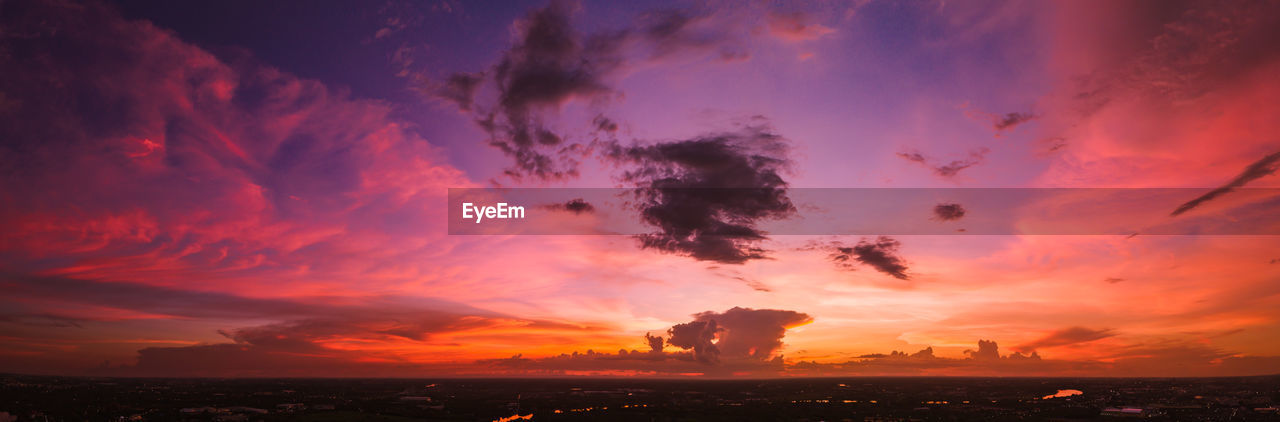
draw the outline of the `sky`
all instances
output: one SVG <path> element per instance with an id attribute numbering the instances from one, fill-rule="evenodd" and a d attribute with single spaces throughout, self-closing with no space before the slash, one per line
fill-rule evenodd
<path id="1" fill-rule="evenodd" d="M 0 3 L 0 339 L 0 372 L 67 375 L 263 377 L 507 377 L 618 376 L 714 378 L 888 375 L 955 376 L 1210 376 L 1280 374 L 1280 200 L 1280 137 L 1280 4 L 1273 2 L 1124 1 L 516 2 L 222 2 L 11 0 Z M 450 189 L 625 188 L 637 196 L 616 205 L 591 199 L 539 205 L 536 212 L 567 224 L 627 221 L 640 234 L 460 235 L 452 227 Z M 1176 202 L 1139 196 L 1064 196 L 1030 207 L 947 201 L 910 209 L 893 200 L 814 205 L 812 188 L 928 188 L 943 192 L 1059 188 L 1178 188 Z M 817 215 L 860 220 L 864 231 L 789 234 L 780 226 Z M 888 210 L 921 232 L 876 233 L 891 222 L 859 218 L 871 209 Z M 992 214 L 1019 232 L 970 233 L 953 230 Z M 1122 219 L 1161 234 L 1107 232 Z M 1073 236 L 1037 233 L 1074 223 L 1091 227 Z M 1201 229 L 1158 230 L 1187 222 Z"/>

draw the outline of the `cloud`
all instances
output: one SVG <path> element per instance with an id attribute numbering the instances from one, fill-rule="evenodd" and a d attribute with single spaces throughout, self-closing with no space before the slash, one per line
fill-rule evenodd
<path id="1" fill-rule="evenodd" d="M 869 266 L 881 272 L 902 280 L 908 280 L 906 261 L 897 254 L 901 244 L 896 240 L 886 236 L 880 236 L 874 242 L 863 239 L 857 244 L 851 247 L 845 246 L 838 242 L 833 242 L 827 246 L 833 250 L 829 256 L 832 261 L 843 268 L 852 269 L 854 261 Z"/>
<path id="2" fill-rule="evenodd" d="M 707 268 L 713 275 L 741 282 L 755 291 L 764 292 L 770 292 L 774 291 L 768 285 L 750 277 L 746 276 L 741 272 L 733 268 L 723 268 L 717 265 L 707 266 Z"/>
<path id="3" fill-rule="evenodd" d="M 702 363 L 715 364 L 720 363 L 720 358 L 766 360 L 782 347 L 782 339 L 788 328 L 809 323 L 813 318 L 802 313 L 792 311 L 735 307 L 722 313 L 708 311 L 694 315 L 694 321 L 673 326 L 668 332 L 667 344 L 692 351 L 694 359 Z"/>
<path id="4" fill-rule="evenodd" d="M 1011 112 L 994 118 L 992 124 L 992 128 L 999 132 L 1011 129 L 1017 126 L 1030 121 L 1038 117 L 1034 114 L 1027 112 Z"/>
<path id="5" fill-rule="evenodd" d="M 669 345 L 692 351 L 694 359 L 700 362 L 708 364 L 715 364 L 719 363 L 720 350 L 714 342 L 721 329 L 717 325 L 715 319 L 709 320 L 697 320 L 672 326 L 667 332 L 669 336 L 666 341 Z"/>
<path id="6" fill-rule="evenodd" d="M 592 122 L 598 132 L 612 133 L 617 132 L 619 127 L 618 124 L 609 118 L 603 115 L 597 115 Z"/>
<path id="7" fill-rule="evenodd" d="M 690 52 L 702 54 L 715 50 L 720 50 L 720 57 L 748 54 L 732 47 L 731 35 L 732 31 L 727 23 L 715 21 L 712 16 L 705 14 L 696 14 L 685 10 L 667 9 L 644 14 L 639 20 L 640 24 L 633 32 L 646 42 L 650 60 L 663 59 L 672 56 Z"/>
<path id="8" fill-rule="evenodd" d="M 781 175 L 790 163 L 787 154 L 789 142 L 765 125 L 759 124 L 733 132 L 716 133 L 685 140 L 631 146 L 611 145 L 607 154 L 615 161 L 632 167 L 623 174 L 623 180 L 640 186 L 637 193 L 642 221 L 658 228 L 659 232 L 639 236 L 642 247 L 689 256 L 693 259 L 738 264 L 749 260 L 766 258 L 766 251 L 756 246 L 766 235 L 755 226 L 758 220 L 786 218 L 797 211 L 785 192 L 787 184 Z"/>
<path id="9" fill-rule="evenodd" d="M 550 204 L 545 206 L 546 208 L 557 211 L 572 212 L 570 213 L 577 214 L 592 213 L 595 211 L 595 207 L 581 198 L 574 198 L 562 204 Z"/>
<path id="10" fill-rule="evenodd" d="M 243 57 L 229 63 L 146 22 L 126 20 L 106 4 L 50 1 L 6 6 L 0 17 L 1 93 L 21 106 L 0 111 L 0 165 L 7 175 L 0 184 L 0 244 L 1 326 L 31 336 L 4 340 L 6 344 L 66 336 L 79 325 L 102 335 L 155 326 L 177 326 L 178 340 L 205 339 L 207 325 L 230 326 L 228 343 L 189 348 L 157 348 L 141 353 L 139 365 L 119 371 L 156 374 L 398 375 L 359 359 L 403 360 L 406 365 L 461 353 L 447 344 L 470 338 L 475 345 L 527 342 L 528 336 L 602 339 L 598 326 L 516 318 L 447 301 L 399 294 L 407 282 L 449 295 L 458 294 L 438 273 L 452 271 L 439 263 L 474 257 L 451 252 L 456 241 L 444 236 L 443 188 L 474 185 L 384 102 L 359 99 Z M 72 372 L 81 357 L 105 352 L 78 333 L 74 343 L 85 352 L 51 351 L 47 360 L 63 359 L 56 370 Z M 314 359 L 289 354 L 303 349 L 316 352 Z M 431 350 L 433 355 L 414 355 L 414 350 Z M 4 370 L 22 367 L 10 360 Z M 236 371 L 219 372 L 219 363 Z"/>
<path id="11" fill-rule="evenodd" d="M 246 58 L 231 64 L 144 21 L 128 21 L 106 4 L 51 1 L 10 8 L 0 17 L 0 47 L 8 56 L 0 62 L 0 92 L 23 106 L 0 114 L 0 164 L 7 172 L 0 189 L 0 230 L 0 265 L 13 274 L 42 274 L 81 279 L 221 290 L 251 286 L 265 288 L 263 297 L 307 280 L 323 282 L 353 274 L 376 284 L 369 271 L 409 252 L 425 237 L 443 233 L 438 207 L 444 187 L 473 185 L 407 123 L 392 117 L 392 107 L 380 101 L 355 99 L 313 80 L 301 79 Z M 273 281 L 264 287 L 254 282 L 263 278 Z"/>
<path id="12" fill-rule="evenodd" d="M 585 36 L 579 34 L 571 24 L 572 7 L 566 2 L 556 1 L 543 8 L 534 10 L 513 26 L 519 37 L 491 71 L 498 94 L 495 104 L 480 112 L 477 121 L 490 135 L 489 143 L 515 159 L 515 166 L 507 171 L 513 177 L 533 176 L 544 181 L 577 176 L 577 162 L 572 157 L 577 148 L 561 145 L 565 140 L 543 124 L 542 115 L 544 111 L 556 111 L 565 103 L 576 98 L 591 101 L 603 101 L 614 92 L 603 79 L 624 64 L 620 49 L 625 38 L 612 34 Z"/>
<path id="13" fill-rule="evenodd" d="M 289 300 L 248 298 L 228 293 L 194 291 L 135 283 L 82 280 L 70 278 L 6 275 L 0 278 L 0 283 L 13 299 L 94 307 L 109 307 L 137 312 L 142 314 L 186 318 L 219 318 L 232 319 L 305 317 L 314 315 L 314 308 L 299 302 Z"/>
<path id="14" fill-rule="evenodd" d="M 996 341 L 979 340 L 977 350 L 966 350 L 964 358 L 937 357 L 931 346 L 914 353 L 900 352 L 864 354 L 845 362 L 797 362 L 787 368 L 790 375 L 797 376 L 874 375 L 972 375 L 976 374 L 999 375 L 1058 373 L 1079 373 L 1098 369 L 1101 365 L 1095 362 L 1052 361 L 1044 359 L 1036 353 L 1026 354 L 1017 353 L 1001 356 Z"/>
<path id="15" fill-rule="evenodd" d="M 10 311 L 0 315 L 0 322 L 9 323 L 15 323 L 30 326 L 39 327 L 62 328 L 83 328 L 85 320 L 81 319 L 58 315 L 46 314 L 37 314 L 19 313 Z"/>
<path id="16" fill-rule="evenodd" d="M 763 292 L 772 292 L 773 290 L 763 283 L 755 280 L 749 279 L 745 277 L 738 276 L 734 278 L 745 283 L 749 287 L 756 291 Z"/>
<path id="17" fill-rule="evenodd" d="M 875 353 L 859 355 L 858 358 L 865 359 L 903 358 L 920 359 L 935 359 L 934 352 L 932 347 L 928 347 L 915 353 L 909 354 L 899 351 L 893 351 L 889 354 L 879 353 Z"/>
<path id="18" fill-rule="evenodd" d="M 823 362 L 801 361 L 790 364 L 785 368 L 787 375 L 794 376 L 883 375 L 888 376 L 918 375 L 941 376 L 1137 376 L 1221 376 L 1239 376 L 1273 374 L 1280 369 L 1280 356 L 1234 356 L 1200 344 L 1162 342 L 1148 345 L 1136 344 L 1121 348 L 1096 360 L 1068 360 L 1044 358 L 1036 352 L 1001 355 L 996 341 L 980 340 L 977 349 L 966 350 L 964 359 L 935 356 L 931 347 L 912 354 L 901 352 L 863 354 L 846 362 Z"/>
<path id="19" fill-rule="evenodd" d="M 1280 169 L 1280 152 L 1276 152 L 1262 158 L 1246 167 L 1242 172 L 1226 184 L 1185 203 L 1176 208 L 1170 215 L 1178 216 L 1222 195 L 1229 193 L 1257 179 L 1274 174 Z"/>
<path id="20" fill-rule="evenodd" d="M 834 33 L 834 29 L 820 24 L 809 22 L 810 16 L 802 12 L 792 12 L 788 13 L 778 12 L 770 12 L 767 16 L 768 29 L 773 36 L 788 42 L 795 42 L 816 40 Z"/>
<path id="21" fill-rule="evenodd" d="M 1275 149 L 1277 107 L 1270 101 L 1280 90 L 1280 83 L 1270 76 L 1280 64 L 1280 50 L 1272 40 L 1280 36 L 1280 4 L 1269 2 L 1241 2 L 1224 5 L 1198 2 L 1135 2 L 1116 7 L 1096 7 L 1079 3 L 1065 4 L 1055 13 L 1050 65 L 1059 76 L 1056 85 L 1060 86 L 1051 101 L 1038 101 L 1050 110 L 1045 119 L 1046 136 L 1069 138 L 1073 148 L 1063 152 L 1065 160 L 1053 164 L 1042 180 L 1072 180 L 1079 185 L 1194 186 L 1210 183 L 1204 171 L 1188 171 L 1215 165 L 1238 165 L 1242 169 Z M 1085 30 L 1083 25 L 1093 25 L 1104 30 Z M 1149 153 L 1154 150 L 1163 151 L 1157 157 Z"/>
<path id="22" fill-rule="evenodd" d="M 1078 43 L 1096 43 L 1088 53 L 1112 60 L 1102 60 L 1084 55 L 1082 63 L 1099 63 L 1086 78 L 1081 78 L 1075 99 L 1082 104 L 1085 115 L 1091 114 L 1125 96 L 1133 94 L 1143 97 L 1185 103 L 1245 79 L 1245 75 L 1267 66 L 1280 57 L 1280 52 L 1271 41 L 1279 36 L 1280 6 L 1269 2 L 1242 2 L 1224 6 L 1208 3 L 1177 3 L 1158 2 L 1111 8 L 1091 8 L 1086 14 L 1068 8 L 1068 16 L 1093 20 L 1126 19 L 1131 25 L 1106 31 L 1090 37 L 1080 37 Z"/>
<path id="23" fill-rule="evenodd" d="M 584 327 L 537 320 L 525 320 L 442 299 L 428 297 L 372 296 L 344 300 L 337 304 L 331 297 L 258 298 L 220 292 L 194 291 L 133 283 L 80 280 L 67 278 L 20 276 L 0 276 L 0 283 L 12 299 L 58 305 L 65 309 L 88 308 L 126 311 L 152 319 L 195 319 L 221 321 L 248 321 L 277 320 L 285 322 L 235 330 L 230 337 L 240 342 L 268 333 L 274 337 L 314 338 L 326 335 L 358 336 L 362 333 L 377 336 L 392 336 L 415 340 L 425 340 L 433 333 L 454 332 L 513 322 L 529 330 L 548 329 L 584 330 Z M 76 314 L 69 316 L 50 315 L 40 319 L 51 321 L 76 321 L 78 325 L 100 320 L 89 315 Z M 15 315 L 12 320 L 17 322 L 34 321 L 37 315 Z"/>
<path id="24" fill-rule="evenodd" d="M 735 307 L 722 313 L 704 312 L 695 315 L 695 322 L 706 322 L 719 329 L 718 341 L 715 345 L 721 355 L 727 358 L 742 358 L 765 360 L 773 357 L 775 353 L 783 347 L 782 339 L 787 329 L 812 322 L 813 318 L 803 313 L 788 310 L 758 309 Z"/>
<path id="25" fill-rule="evenodd" d="M 968 118 L 981 122 L 988 123 L 998 138 L 1004 133 L 1024 124 L 1042 117 L 1041 115 L 1028 111 L 1017 111 L 1000 114 L 983 111 L 972 108 L 967 102 L 960 107 Z"/>
<path id="26" fill-rule="evenodd" d="M 544 321 L 513 318 L 486 312 L 468 314 L 410 307 L 405 304 L 375 304 L 359 309 L 317 306 L 312 317 L 262 325 L 219 331 L 230 342 L 177 347 L 150 347 L 139 350 L 136 364 L 102 369 L 102 375 L 184 377 L 199 376 L 283 376 L 304 377 L 327 376 L 372 376 L 403 377 L 466 371 L 465 366 L 454 363 L 442 364 L 438 358 L 393 352 L 433 347 L 432 355 L 440 355 L 441 343 L 455 343 L 457 338 L 516 339 L 531 335 L 552 336 L 579 335 L 592 332 L 598 328 Z M 475 356 L 475 350 L 471 350 L 466 356 Z"/>
<path id="27" fill-rule="evenodd" d="M 961 171 L 968 168 L 982 163 L 990 149 L 984 148 L 980 148 L 970 152 L 968 157 L 964 159 L 953 160 L 944 164 L 936 161 L 916 151 L 898 153 L 897 155 L 902 158 L 909 161 L 918 163 L 932 169 L 936 175 L 945 178 L 953 178 Z"/>
<path id="28" fill-rule="evenodd" d="M 565 1 L 553 1 L 548 6 L 533 10 L 513 25 L 516 40 L 491 69 L 481 73 L 455 73 L 431 94 L 457 103 L 462 110 L 475 110 L 475 122 L 489 134 L 488 143 L 512 158 L 515 164 L 505 172 L 512 178 L 532 177 L 541 180 L 561 180 L 577 177 L 579 160 L 590 151 L 589 146 L 555 131 L 548 123 L 566 103 L 579 100 L 598 107 L 609 103 L 618 93 L 609 82 L 638 63 L 651 62 L 688 52 L 704 54 L 710 50 L 728 48 L 728 32 L 722 23 L 681 10 L 667 10 L 643 15 L 638 26 L 586 34 L 573 27 L 572 17 L 577 6 Z M 473 99 L 485 75 L 497 90 L 497 99 L 480 105 Z M 616 123 L 600 114 L 592 122 L 597 130 L 612 133 L 618 128 Z"/>
<path id="29" fill-rule="evenodd" d="M 405 315 L 395 319 L 370 317 L 332 316 L 220 331 L 230 342 L 177 347 L 150 347 L 139 350 L 136 364 L 97 369 L 99 375 L 185 377 L 265 377 L 370 376 L 391 377 L 420 376 L 456 372 L 459 368 L 380 352 L 375 346 L 380 344 L 401 347 L 412 347 L 430 343 L 431 336 L 474 330 L 483 330 L 502 325 L 504 321 L 460 315 L 424 313 L 416 316 Z"/>
<path id="30" fill-rule="evenodd" d="M 975 360 L 988 360 L 999 359 L 1000 357 L 996 341 L 979 340 L 977 350 L 965 350 L 964 354 Z"/>
<path id="31" fill-rule="evenodd" d="M 477 73 L 457 72 L 446 78 L 442 83 L 432 84 L 427 88 L 431 94 L 451 102 L 457 106 L 461 111 L 471 111 L 476 92 L 486 76 L 482 73 Z"/>
<path id="32" fill-rule="evenodd" d="M 786 368 L 778 353 L 783 346 L 782 340 L 786 330 L 812 322 L 812 317 L 803 313 L 785 310 L 734 307 L 723 312 L 709 311 L 695 314 L 692 321 L 674 325 L 668 329 L 666 339 L 646 333 L 644 338 L 649 350 L 644 352 L 623 349 L 615 353 L 602 353 L 591 350 L 541 358 L 526 358 L 520 354 L 511 358 L 481 361 L 481 365 L 491 365 L 526 374 L 563 374 L 569 372 L 595 371 L 616 374 L 622 371 L 632 371 L 631 375 L 652 375 L 693 374 L 719 376 L 740 375 L 744 372 L 760 376 L 777 376 Z M 663 344 L 680 348 L 684 351 L 663 352 Z"/>
<path id="33" fill-rule="evenodd" d="M 1083 327 L 1076 326 L 1054 331 L 1036 340 L 1016 346 L 1012 349 L 1022 352 L 1030 352 L 1038 349 L 1062 346 L 1088 342 L 1114 336 L 1115 334 L 1111 329 L 1100 329 L 1096 330 Z"/>
<path id="34" fill-rule="evenodd" d="M 644 337 L 649 348 L 651 353 L 662 353 L 665 344 L 664 339 L 660 336 L 653 336 L 648 333 L 646 333 Z"/>
<path id="35" fill-rule="evenodd" d="M 936 218 L 941 221 L 954 221 L 965 217 L 966 211 L 962 205 L 957 203 L 940 203 L 934 207 L 933 211 Z"/>

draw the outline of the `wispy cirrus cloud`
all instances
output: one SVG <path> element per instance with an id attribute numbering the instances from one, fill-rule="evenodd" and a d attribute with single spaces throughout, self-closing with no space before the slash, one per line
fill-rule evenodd
<path id="1" fill-rule="evenodd" d="M 985 160 L 985 156 L 990 150 L 986 148 L 980 148 L 969 152 L 968 157 L 961 159 L 957 159 L 946 162 L 939 161 L 918 151 L 898 152 L 897 156 L 908 161 L 917 163 L 933 170 L 934 174 L 940 177 L 948 179 L 954 178 L 962 171 L 966 169 L 980 164 Z"/>
<path id="2" fill-rule="evenodd" d="M 441 187 L 472 185 L 462 172 L 444 162 L 438 150 L 392 114 L 392 108 L 382 102 L 349 98 L 313 80 L 302 79 L 251 61 L 233 65 L 146 22 L 125 21 L 106 5 L 53 2 L 6 9 L 2 42 L 8 57 L 0 67 L 15 75 L 0 82 L 4 96 L 25 106 L 0 114 L 7 142 L 0 147 L 10 183 L 0 184 L 0 196 L 6 200 L 0 231 L 8 240 L 0 249 L 0 258 L 10 272 L 168 285 L 224 282 L 227 287 L 270 273 L 282 285 L 302 273 L 325 279 L 338 273 L 365 271 L 413 248 L 414 240 L 441 232 L 429 204 L 443 196 Z M 107 57 L 130 57 L 128 64 Z M 82 51 L 100 51 L 103 55 L 82 55 Z"/>
<path id="3" fill-rule="evenodd" d="M 768 28 L 772 35 L 782 40 L 790 42 L 797 42 L 817 40 L 835 33 L 835 29 L 813 21 L 815 17 L 802 12 L 793 11 L 789 12 L 771 11 L 766 17 Z"/>
<path id="4" fill-rule="evenodd" d="M 1170 215 L 1177 216 L 1193 209 L 1209 201 L 1242 187 L 1251 181 L 1275 174 L 1280 168 L 1280 152 L 1276 152 L 1262 158 L 1246 167 L 1241 173 L 1224 185 L 1210 191 L 1177 207 Z"/>
<path id="5" fill-rule="evenodd" d="M 1033 341 L 1015 346 L 1013 349 L 1022 352 L 1031 352 L 1038 349 L 1063 346 L 1089 342 L 1113 336 L 1115 335 L 1114 331 L 1109 329 L 1091 329 L 1084 327 L 1076 326 L 1053 331 L 1040 338 Z"/>

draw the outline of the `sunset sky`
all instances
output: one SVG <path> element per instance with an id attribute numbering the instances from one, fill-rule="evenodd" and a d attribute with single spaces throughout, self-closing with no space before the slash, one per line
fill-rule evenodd
<path id="1" fill-rule="evenodd" d="M 65 375 L 403 377 L 573 376 L 752 377 L 887 375 L 1210 376 L 1280 374 L 1280 194 L 1280 61 L 1280 3 L 1168 1 L 551 2 L 348 1 L 230 2 L 8 0 L 0 9 L 0 372 Z M 957 232 L 1000 206 L 962 201 L 912 210 L 893 200 L 818 207 L 806 188 L 1190 188 L 1172 204 L 1136 197 L 1065 197 L 999 214 L 1003 224 L 1020 228 L 1138 221 L 1158 235 Z M 633 224 L 644 234 L 451 235 L 449 188 L 629 188 L 641 194 L 624 204 L 587 200 L 537 205 L 537 212 L 564 224 Z M 780 232 L 780 224 L 823 215 L 853 217 L 868 209 L 886 209 L 928 234 Z M 673 193 L 672 188 L 741 188 L 728 194 Z M 1176 234 L 1158 228 L 1185 222 L 1202 229 Z"/>

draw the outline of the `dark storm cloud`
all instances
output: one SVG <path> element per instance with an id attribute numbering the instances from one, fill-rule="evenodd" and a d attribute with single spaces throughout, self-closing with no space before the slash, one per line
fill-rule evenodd
<path id="1" fill-rule="evenodd" d="M 834 250 L 829 256 L 832 261 L 842 268 L 852 269 L 855 262 L 870 266 L 876 270 L 902 280 L 908 280 L 906 261 L 897 254 L 901 244 L 896 240 L 886 236 L 880 236 L 874 242 L 863 239 L 851 248 L 835 241 L 828 246 Z"/>
<path id="2" fill-rule="evenodd" d="M 940 203 L 934 207 L 933 211 L 936 218 L 942 221 L 951 221 L 958 220 L 964 217 L 966 213 L 966 211 L 962 205 L 957 203 Z"/>
<path id="3" fill-rule="evenodd" d="M 551 204 L 546 206 L 546 208 L 556 211 L 562 211 L 569 212 L 576 214 L 591 213 L 595 211 L 595 207 L 581 198 L 576 198 L 561 204 Z"/>
<path id="4" fill-rule="evenodd" d="M 660 336 L 653 336 L 648 333 L 646 333 L 644 337 L 649 348 L 651 353 L 662 353 L 665 344 L 664 339 Z"/>
<path id="5" fill-rule="evenodd" d="M 693 360 L 707 364 L 719 364 L 722 358 L 734 360 L 768 360 L 783 347 L 782 340 L 787 329 L 811 322 L 813 318 L 806 314 L 789 310 L 757 309 L 734 307 L 722 313 L 709 311 L 695 314 L 693 321 L 674 325 L 669 330 L 665 344 L 692 351 Z M 646 334 L 645 338 L 652 352 L 661 352 L 664 339 Z"/>
<path id="6" fill-rule="evenodd" d="M 1116 335 L 1111 329 L 1091 329 L 1077 326 L 1062 329 L 1050 333 L 1039 339 L 1023 344 L 1015 346 L 1013 349 L 1021 352 L 1031 352 L 1041 348 L 1054 347 L 1088 342 L 1110 337 Z"/>
<path id="7" fill-rule="evenodd" d="M 659 232 L 639 236 L 642 247 L 689 256 L 699 260 L 738 264 L 749 260 L 766 258 L 765 251 L 755 245 L 766 236 L 756 225 L 757 221 L 788 217 L 797 211 L 786 193 L 786 183 L 780 175 L 788 165 L 788 141 L 764 126 L 748 126 L 736 132 L 712 134 L 686 140 L 633 146 L 611 145 L 607 156 L 622 164 L 634 166 L 623 174 L 623 179 L 640 187 L 637 194 L 643 221 L 658 228 Z"/>
<path id="8" fill-rule="evenodd" d="M 475 110 L 476 121 L 489 135 L 489 143 L 514 159 L 515 164 L 505 173 L 516 180 L 527 176 L 543 180 L 554 180 L 576 177 L 578 160 L 588 148 L 548 127 L 544 121 L 571 100 L 582 100 L 596 106 L 606 104 L 618 93 L 610 86 L 610 79 L 638 61 L 637 54 L 647 54 L 649 62 L 685 52 L 702 53 L 723 48 L 729 41 L 723 23 L 714 21 L 710 17 L 677 10 L 650 13 L 642 17 L 638 26 L 584 34 L 574 28 L 572 18 L 576 6 L 566 1 L 553 1 L 549 6 L 531 11 L 513 26 L 518 38 L 491 70 L 483 73 L 456 73 L 431 93 L 456 103 L 464 110 Z M 482 106 L 473 99 L 484 75 L 496 87 L 497 97 L 492 104 Z M 611 133 L 618 129 L 617 123 L 601 115 L 592 122 L 595 130 Z"/>
<path id="9" fill-rule="evenodd" d="M 968 168 L 982 163 L 990 149 L 984 148 L 980 148 L 970 152 L 968 158 L 953 160 L 946 163 L 940 163 L 916 151 L 898 153 L 897 155 L 902 158 L 909 161 L 918 163 L 932 169 L 936 175 L 945 178 L 953 178 L 961 171 Z"/>
<path id="10" fill-rule="evenodd" d="M 999 359 L 1000 357 L 997 344 L 995 341 L 979 340 L 977 350 L 965 350 L 964 354 L 975 360 L 992 360 Z"/>
<path id="11" fill-rule="evenodd" d="M 1274 174 L 1280 169 L 1280 151 L 1266 156 L 1250 165 L 1238 175 L 1226 184 L 1185 203 L 1176 208 L 1170 216 L 1178 216 L 1222 195 L 1229 193 L 1257 179 Z"/>
<path id="12" fill-rule="evenodd" d="M 667 344 L 687 350 L 692 350 L 694 359 L 700 362 L 708 364 L 715 364 L 720 362 L 720 351 L 714 341 L 720 329 L 714 320 L 696 320 L 691 322 L 673 325 L 668 331 Z"/>
<path id="13" fill-rule="evenodd" d="M 757 309 L 735 307 L 722 313 L 704 312 L 695 315 L 695 322 L 703 321 L 719 327 L 717 347 L 720 354 L 727 358 L 744 358 L 762 360 L 771 358 L 783 345 L 782 340 L 788 328 L 812 322 L 812 317 L 806 314 L 789 310 Z"/>

